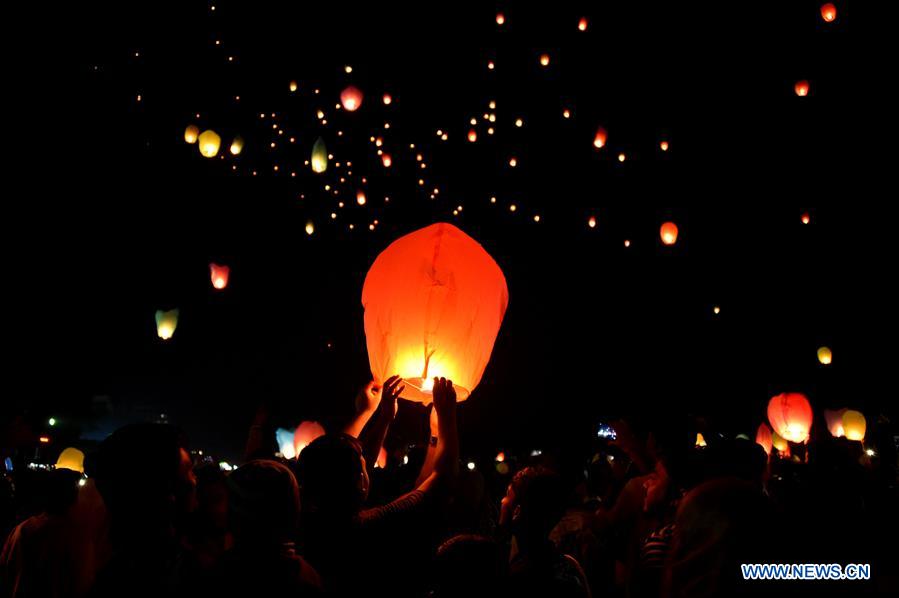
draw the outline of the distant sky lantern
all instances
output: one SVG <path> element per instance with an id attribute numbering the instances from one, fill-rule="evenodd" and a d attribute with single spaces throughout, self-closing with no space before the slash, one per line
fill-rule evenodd
<path id="1" fill-rule="evenodd" d="M 550 55 L 545 53 L 540 56 L 539 61 L 541 65 L 545 67 L 549 65 L 550 61 Z"/>
<path id="2" fill-rule="evenodd" d="M 343 108 L 351 112 L 355 111 L 361 106 L 363 95 L 359 89 L 351 85 L 344 89 L 341 93 L 340 97 Z"/>
<path id="3" fill-rule="evenodd" d="M 669 148 L 669 144 L 667 140 L 664 140 L 660 142 L 660 147 L 661 151 L 668 151 Z"/>
<path id="4" fill-rule="evenodd" d="M 497 13 L 496 17 L 496 21 L 497 25 L 503 25 L 505 22 L 505 17 L 503 13 Z"/>
<path id="5" fill-rule="evenodd" d="M 386 105 L 390 105 L 392 102 L 392 96 L 388 93 L 384 93 L 382 97 L 383 104 Z"/>
<path id="6" fill-rule="evenodd" d="M 804 212 L 801 216 L 801 222 L 806 225 L 810 223 L 810 215 L 808 212 Z"/>
<path id="7" fill-rule="evenodd" d="M 825 409 L 823 412 L 827 427 L 832 436 L 839 438 L 845 436 L 843 425 L 843 414 L 847 411 L 846 407 L 842 409 L 836 410 Z"/>
<path id="8" fill-rule="evenodd" d="M 707 447 L 707 443 L 702 433 L 697 433 L 695 441 L 695 447 L 698 448 L 703 448 Z"/>
<path id="9" fill-rule="evenodd" d="M 217 290 L 221 290 L 227 287 L 229 279 L 230 268 L 226 265 L 218 265 L 214 263 L 210 263 L 210 273 L 212 286 Z"/>
<path id="10" fill-rule="evenodd" d="M 470 129 L 467 137 L 469 142 L 476 142 L 477 138 L 477 133 L 475 129 Z"/>
<path id="11" fill-rule="evenodd" d="M 759 425 L 756 436 L 755 441 L 758 444 L 765 450 L 766 454 L 770 455 L 773 445 L 772 432 L 769 426 L 763 422 Z"/>
<path id="12" fill-rule="evenodd" d="M 811 406 L 807 398 L 802 393 L 783 393 L 771 398 L 769 402 L 767 411 L 768 419 L 772 427 L 780 436 L 789 441 L 798 443 L 807 441 L 812 423 L 813 415 Z"/>
<path id="13" fill-rule="evenodd" d="M 363 190 L 362 191 L 361 189 L 357 191 L 356 196 L 356 200 L 358 205 L 362 206 L 366 204 L 366 196 Z"/>
<path id="14" fill-rule="evenodd" d="M 583 17 L 579 20 L 578 25 L 578 30 L 583 32 L 587 30 L 588 25 L 588 21 L 586 17 Z"/>
<path id="15" fill-rule="evenodd" d="M 289 84 L 289 88 L 290 92 L 296 92 L 298 88 L 298 84 L 295 80 L 291 80 Z"/>
<path id="16" fill-rule="evenodd" d="M 832 352 L 830 348 L 826 346 L 823 346 L 817 349 L 817 357 L 819 361 L 822 365 L 830 365 L 832 362 Z"/>
<path id="17" fill-rule="evenodd" d="M 866 433 L 866 420 L 864 416 L 861 412 L 853 410 L 846 410 L 842 416 L 842 425 L 845 436 L 848 440 L 857 441 L 863 441 Z"/>
<path id="18" fill-rule="evenodd" d="M 68 447 L 61 452 L 55 465 L 56 469 L 67 469 L 84 474 L 84 461 L 85 455 L 81 450 L 72 447 Z"/>
<path id="19" fill-rule="evenodd" d="M 287 459 L 292 459 L 296 457 L 296 451 L 294 447 L 294 430 L 291 430 L 283 428 L 279 428 L 275 431 L 276 442 L 283 457 Z"/>
<path id="20" fill-rule="evenodd" d="M 323 173 L 327 169 L 328 159 L 327 149 L 324 141 L 320 136 L 313 145 L 311 161 L 312 170 L 317 173 Z"/>
<path id="21" fill-rule="evenodd" d="M 193 125 L 189 125 L 184 132 L 184 139 L 186 143 L 191 144 L 196 143 L 199 135 L 199 130 L 197 126 Z"/>
<path id="22" fill-rule="evenodd" d="M 179 312 L 178 308 L 166 311 L 160 310 L 156 310 L 155 318 L 157 326 L 157 333 L 160 339 L 166 340 L 170 339 L 173 335 L 177 326 Z"/>
<path id="23" fill-rule="evenodd" d="M 821 16 L 824 21 L 829 23 L 834 21 L 837 16 L 837 11 L 836 6 L 832 3 L 826 3 L 821 6 L 820 11 Z"/>
<path id="24" fill-rule="evenodd" d="M 587 223 L 590 228 L 595 228 L 597 223 L 595 216 L 590 216 Z"/>
<path id="25" fill-rule="evenodd" d="M 663 244 L 668 245 L 673 245 L 676 243 L 678 236 L 678 226 L 673 222 L 668 221 L 662 224 L 660 228 L 660 237 Z"/>
<path id="26" fill-rule="evenodd" d="M 233 140 L 229 149 L 232 155 L 239 155 L 244 147 L 244 141 L 242 137 L 236 136 Z"/>
<path id="27" fill-rule="evenodd" d="M 596 132 L 594 137 L 593 144 L 595 148 L 599 149 L 603 148 L 606 144 L 607 140 L 607 132 L 603 127 L 599 127 Z"/>
<path id="28" fill-rule="evenodd" d="M 309 235 L 311 236 L 314 232 L 314 223 L 311 221 L 307 221 L 306 225 L 305 226 L 305 232 Z"/>
<path id="29" fill-rule="evenodd" d="M 296 429 L 294 433 L 294 447 L 296 456 L 299 457 L 303 449 L 316 439 L 325 435 L 325 430 L 318 422 L 312 421 L 303 421 Z"/>
<path id="30" fill-rule="evenodd" d="M 205 157 L 212 158 L 218 154 L 221 142 L 220 136 L 212 130 L 207 130 L 200 134 L 198 138 L 199 145 L 198 145 L 200 153 Z"/>
<path id="31" fill-rule="evenodd" d="M 383 166 L 386 168 L 391 166 L 392 164 L 392 159 L 391 155 L 387 153 L 383 153 L 381 157 Z"/>
<path id="32" fill-rule="evenodd" d="M 378 256 L 367 274 L 362 291 L 365 335 L 371 370 L 377 383 L 397 373 L 406 381 L 402 398 L 429 404 L 434 377 L 445 377 L 453 381 L 459 401 L 465 400 L 478 384 L 488 362 L 508 304 L 508 293 L 504 275 L 492 257 L 475 241 L 453 225 L 438 223 L 400 237 Z"/>
<path id="33" fill-rule="evenodd" d="M 800 80 L 795 83 L 794 90 L 796 95 L 800 97 L 804 97 L 808 95 L 810 90 L 810 86 L 808 80 Z"/>

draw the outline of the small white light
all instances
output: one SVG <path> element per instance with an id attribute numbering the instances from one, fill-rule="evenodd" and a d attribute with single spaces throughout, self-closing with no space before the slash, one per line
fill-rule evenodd
<path id="1" fill-rule="evenodd" d="M 474 470 L 476 466 L 474 462 L 470 461 L 467 464 L 467 468 L 472 471 Z"/>

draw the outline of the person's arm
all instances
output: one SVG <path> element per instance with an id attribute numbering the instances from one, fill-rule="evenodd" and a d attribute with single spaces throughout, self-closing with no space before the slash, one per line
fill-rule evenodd
<path id="1" fill-rule="evenodd" d="M 362 431 L 366 424 L 375 412 L 377 408 L 379 390 L 372 381 L 362 388 L 357 395 L 355 400 L 356 414 L 353 420 L 344 428 L 343 432 L 355 438 L 359 438 Z"/>
<path id="2" fill-rule="evenodd" d="M 437 445 L 439 433 L 437 415 L 436 411 L 432 406 L 429 412 L 429 426 L 430 430 L 428 444 L 424 461 L 420 472 L 416 480 L 415 485 L 417 487 L 433 473 L 437 454 Z"/>
<path id="3" fill-rule="evenodd" d="M 380 390 L 380 401 L 373 416 L 369 420 L 368 426 L 364 426 L 359 438 L 363 448 L 363 453 L 368 467 L 374 467 L 390 425 L 396 416 L 397 408 L 397 400 L 405 387 L 400 377 L 395 375 L 388 379 Z"/>
<path id="4" fill-rule="evenodd" d="M 249 429 L 244 454 L 244 461 L 248 461 L 254 459 L 259 458 L 266 454 L 265 439 L 265 431 L 267 427 L 268 417 L 268 408 L 264 403 L 259 405 L 254 416 L 254 420 Z"/>
<path id="5" fill-rule="evenodd" d="M 441 378 L 435 378 L 433 390 L 433 406 L 437 419 L 437 443 L 433 463 L 433 472 L 426 477 L 418 486 L 418 490 L 427 493 L 431 493 L 437 488 L 445 487 L 453 482 L 458 474 L 459 448 L 456 414 L 456 394 L 451 381 Z"/>

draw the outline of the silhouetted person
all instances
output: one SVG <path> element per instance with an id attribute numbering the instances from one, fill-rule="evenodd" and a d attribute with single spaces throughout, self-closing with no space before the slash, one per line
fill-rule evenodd
<path id="1" fill-rule="evenodd" d="M 470 534 L 462 534 L 449 539 L 439 547 L 434 561 L 432 591 L 431 595 L 435 598 L 493 598 L 506 595 L 506 588 L 508 573 L 508 565 L 500 545 L 492 539 L 482 536 Z"/>

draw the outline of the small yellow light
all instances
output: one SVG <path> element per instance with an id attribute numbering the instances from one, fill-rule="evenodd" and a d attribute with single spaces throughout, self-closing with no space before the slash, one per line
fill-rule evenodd
<path id="1" fill-rule="evenodd" d="M 541 65 L 545 67 L 549 65 L 550 61 L 550 55 L 545 53 L 540 56 L 539 61 Z"/>
<path id="2" fill-rule="evenodd" d="M 523 125 L 523 121 L 521 118 L 517 118 L 519 119 L 516 119 L 515 124 L 516 127 L 521 128 Z"/>
<path id="3" fill-rule="evenodd" d="M 587 223 L 589 228 L 595 228 L 597 223 L 595 216 L 590 216 L 588 219 Z"/>
<path id="4" fill-rule="evenodd" d="M 297 82 L 292 80 L 289 84 L 289 88 L 290 92 L 296 92 L 298 88 L 298 86 Z"/>
<path id="5" fill-rule="evenodd" d="M 314 224 L 311 220 L 306 223 L 305 228 L 305 232 L 309 235 L 311 236 L 314 232 Z"/>

